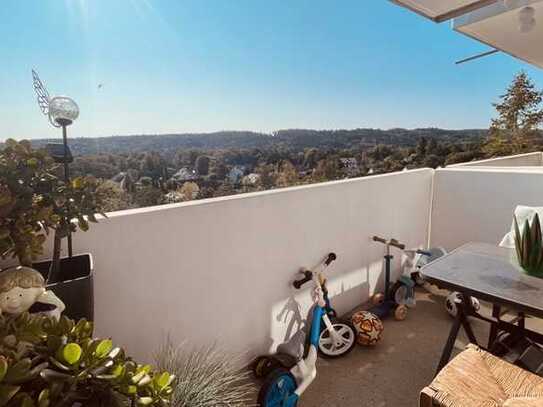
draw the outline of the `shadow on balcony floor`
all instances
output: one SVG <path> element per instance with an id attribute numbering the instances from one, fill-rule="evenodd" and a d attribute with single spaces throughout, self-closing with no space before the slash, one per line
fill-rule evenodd
<path id="1" fill-rule="evenodd" d="M 417 293 L 417 308 L 410 311 L 406 320 L 399 322 L 392 319 L 386 320 L 383 340 L 373 348 L 357 347 L 345 358 L 334 360 L 319 359 L 317 379 L 302 397 L 299 407 L 417 407 L 420 390 L 431 382 L 439 358 L 449 332 L 452 320 L 444 309 L 444 293 L 436 291 L 434 295 L 424 291 Z M 485 346 L 488 335 L 488 327 L 480 321 L 473 321 L 472 325 L 478 338 Z M 457 350 L 462 349 L 467 343 L 462 333 L 456 345 Z M 528 326 L 536 329 L 542 326 L 541 321 L 529 320 Z M 483 314 L 491 315 L 489 308 L 483 304 Z M 533 326 L 535 321 L 540 326 Z"/>

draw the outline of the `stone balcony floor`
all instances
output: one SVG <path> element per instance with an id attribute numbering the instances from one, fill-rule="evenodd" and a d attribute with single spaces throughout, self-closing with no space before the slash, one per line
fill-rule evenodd
<path id="1" fill-rule="evenodd" d="M 433 289 L 431 293 L 421 289 L 417 294 L 417 304 L 415 309 L 411 309 L 406 321 L 385 320 L 384 336 L 381 342 L 372 348 L 358 346 L 346 357 L 333 360 L 319 359 L 317 378 L 301 399 L 298 405 L 302 407 L 417 407 L 420 390 L 431 382 L 453 319 L 446 312 L 444 305 L 445 292 Z M 472 323 L 477 338 L 481 338 L 481 344 L 485 346 L 488 335 L 488 325 L 477 320 Z M 528 327 L 543 332 L 543 323 L 539 320 L 531 319 L 526 322 Z M 462 331 L 456 344 L 456 351 L 461 350 L 467 343 Z M 490 315 L 490 307 L 482 303 L 482 313 Z"/>

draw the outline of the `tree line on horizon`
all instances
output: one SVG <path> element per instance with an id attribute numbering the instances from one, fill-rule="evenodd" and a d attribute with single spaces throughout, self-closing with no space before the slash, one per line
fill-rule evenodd
<path id="1" fill-rule="evenodd" d="M 107 137 L 98 139 L 81 138 L 70 140 L 70 145 L 76 157 L 71 169 L 74 175 L 93 175 L 102 180 L 101 188 L 109 198 L 106 210 L 110 211 L 215 197 L 348 178 L 426 167 L 436 168 L 461 162 L 542 150 L 543 139 L 540 127 L 543 122 L 542 91 L 537 89 L 525 72 L 515 75 L 512 83 L 494 106 L 497 114 L 492 120 L 489 129 L 448 130 L 431 128 L 410 130 L 402 129 L 379 130 L 373 129 L 338 130 L 283 130 L 268 134 L 248 132 L 223 132 L 211 134 Z M 46 140 L 32 140 L 33 145 L 40 147 Z"/>

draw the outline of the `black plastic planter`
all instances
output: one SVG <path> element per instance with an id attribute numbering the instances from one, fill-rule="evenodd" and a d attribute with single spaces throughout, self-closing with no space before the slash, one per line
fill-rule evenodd
<path id="1" fill-rule="evenodd" d="M 70 257 L 60 258 L 60 271 L 55 281 L 49 281 L 47 288 L 55 293 L 64 303 L 66 308 L 63 314 L 73 319 L 85 318 L 90 321 L 93 321 L 94 315 L 93 276 L 93 267 L 92 256 L 89 254 L 83 254 Z M 49 272 L 51 261 L 41 261 L 33 264 L 33 267 L 41 273 L 46 279 Z"/>

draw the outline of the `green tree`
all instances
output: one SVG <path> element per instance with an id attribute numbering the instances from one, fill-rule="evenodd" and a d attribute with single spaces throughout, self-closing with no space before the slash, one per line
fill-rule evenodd
<path id="1" fill-rule="evenodd" d="M 416 154 L 420 156 L 420 157 L 424 157 L 426 154 L 427 150 L 428 140 L 424 137 L 420 137 L 417 143 L 416 150 Z"/>
<path id="2" fill-rule="evenodd" d="M 137 189 L 131 196 L 131 200 L 132 206 L 137 207 L 145 207 L 157 205 L 161 204 L 163 200 L 163 194 L 161 190 L 152 186 L 148 185 L 149 186 L 143 186 Z"/>
<path id="3" fill-rule="evenodd" d="M 337 157 L 333 156 L 332 157 L 318 161 L 317 166 L 313 172 L 313 179 L 316 181 L 327 181 L 336 179 L 340 177 L 340 171 L 338 162 Z"/>
<path id="4" fill-rule="evenodd" d="M 215 160 L 211 170 L 212 174 L 217 180 L 221 181 L 225 179 L 226 177 L 227 172 L 227 168 L 223 160 L 218 158 Z"/>
<path id="5" fill-rule="evenodd" d="M 201 155 L 196 159 L 195 164 L 196 170 L 198 174 L 199 175 L 203 176 L 207 176 L 209 173 L 210 160 L 208 156 L 204 155 Z"/>
<path id="6" fill-rule="evenodd" d="M 102 203 L 104 212 L 110 212 L 122 210 L 129 208 L 129 204 L 128 195 L 126 191 L 121 188 L 118 184 L 109 180 L 107 180 L 100 183 L 98 187 L 96 192 L 102 196 Z"/>
<path id="7" fill-rule="evenodd" d="M 516 76 L 504 95 L 500 96 L 501 102 L 493 104 L 499 116 L 492 120 L 487 140 L 483 148 L 485 153 L 490 156 L 525 152 L 533 148 L 533 144 L 540 144 L 541 138 L 538 128 L 543 121 L 543 109 L 541 105 L 543 98 L 543 92 L 536 89 L 534 84 L 524 71 L 516 75 Z"/>
<path id="8" fill-rule="evenodd" d="M 280 187 L 286 187 L 296 185 L 298 182 L 298 173 L 296 169 L 292 163 L 288 160 L 284 160 L 281 165 L 281 169 L 277 178 L 276 184 Z"/>
<path id="9" fill-rule="evenodd" d="M 256 168 L 256 173 L 260 175 L 260 182 L 264 189 L 269 189 L 274 187 L 276 182 L 277 175 L 274 170 L 275 169 L 274 165 L 269 164 L 267 165 L 261 165 Z"/>
<path id="10" fill-rule="evenodd" d="M 303 164 L 304 168 L 309 169 L 315 168 L 317 164 L 318 160 L 318 149 L 316 148 L 310 148 L 305 150 L 304 155 L 304 159 Z"/>

